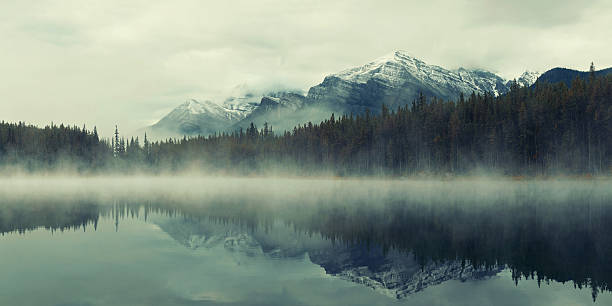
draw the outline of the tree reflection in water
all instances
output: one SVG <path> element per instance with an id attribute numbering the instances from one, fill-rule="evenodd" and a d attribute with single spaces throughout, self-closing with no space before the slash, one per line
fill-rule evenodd
<path id="1" fill-rule="evenodd" d="M 433 263 L 460 262 L 462 269 L 467 265 L 481 271 L 499 272 L 501 267 L 509 267 L 516 283 L 525 278 L 537 279 L 538 283 L 551 281 L 566 282 L 571 281 L 579 288 L 590 286 L 594 300 L 599 292 L 609 289 L 612 278 L 612 204 L 607 194 L 601 195 L 585 190 L 573 192 L 564 197 L 542 196 L 542 190 L 526 186 L 521 192 L 486 198 L 463 196 L 414 197 L 393 195 L 346 199 L 345 194 L 328 194 L 318 197 L 305 197 L 281 201 L 243 195 L 211 195 L 204 200 L 126 196 L 103 200 L 89 199 L 85 196 L 68 198 L 6 199 L 0 203 L 0 230 L 2 234 L 16 232 L 23 234 L 39 228 L 55 231 L 96 229 L 99 218 L 113 218 L 119 228 L 121 219 L 157 215 L 169 216 L 197 223 L 204 222 L 237 226 L 253 234 L 281 231 L 300 233 L 303 237 L 319 235 L 336 247 L 364 250 L 361 260 L 373 265 L 374 258 L 380 258 L 391 252 L 411 256 L 423 268 Z M 305 248 L 311 255 L 313 262 L 317 261 L 330 273 L 339 273 L 338 262 L 333 262 L 330 256 L 338 256 L 338 252 L 326 256 L 324 251 Z M 262 242 L 262 246 L 272 250 L 276 247 Z M 383 254 L 368 257 L 368 252 Z"/>

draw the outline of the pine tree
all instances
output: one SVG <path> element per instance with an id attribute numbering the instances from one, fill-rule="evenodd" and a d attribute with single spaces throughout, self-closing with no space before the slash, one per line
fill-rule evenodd
<path id="1" fill-rule="evenodd" d="M 115 158 L 119 156 L 120 154 L 120 142 L 118 129 L 117 124 L 115 130 L 114 134 L 113 151 L 113 155 Z"/>

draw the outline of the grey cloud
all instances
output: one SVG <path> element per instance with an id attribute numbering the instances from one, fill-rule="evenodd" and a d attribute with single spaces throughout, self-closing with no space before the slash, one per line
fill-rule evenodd
<path id="1" fill-rule="evenodd" d="M 83 38 L 81 37 L 77 27 L 72 26 L 65 24 L 50 22 L 46 23 L 39 23 L 27 24 L 21 27 L 23 32 L 30 34 L 34 38 L 46 42 L 62 46 L 81 43 Z"/>
<path id="2" fill-rule="evenodd" d="M 530 1 L 526 0 L 512 1 L 497 1 L 477 0 L 467 4 L 467 8 L 471 10 L 473 15 L 472 25 L 476 27 L 482 26 L 484 24 L 507 24 L 519 27 L 538 28 L 548 28 L 563 25 L 580 23 L 584 18 L 588 18 L 587 11 L 591 8 L 605 5 L 604 1 L 567 1 L 545 0 Z"/>
<path id="3" fill-rule="evenodd" d="M 0 50 L 0 120 L 22 120 L 41 125 L 52 121 L 91 126 L 96 125 L 102 134 L 110 135 L 116 122 L 123 131 L 135 130 L 156 120 L 162 114 L 188 98 L 208 99 L 222 96 L 237 85 L 245 83 L 252 87 L 285 87 L 305 89 L 320 82 L 326 74 L 362 64 L 398 49 L 404 49 L 429 63 L 451 68 L 462 66 L 488 69 L 508 78 L 516 77 L 526 69 L 544 71 L 556 66 L 585 69 L 592 60 L 601 68 L 612 65 L 612 42 L 610 34 L 612 7 L 607 1 L 445 1 L 347 0 L 311 1 L 286 0 L 176 1 L 99 1 L 85 3 L 81 1 L 23 1 L 8 0 L 0 2 L 0 35 L 5 39 Z"/>

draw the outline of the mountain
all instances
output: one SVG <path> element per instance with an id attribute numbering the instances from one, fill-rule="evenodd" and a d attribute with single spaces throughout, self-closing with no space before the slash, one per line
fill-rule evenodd
<path id="1" fill-rule="evenodd" d="M 236 130 L 240 128 L 246 129 L 252 121 L 256 126 L 261 127 L 266 123 L 274 129 L 279 131 L 292 129 L 296 123 L 305 118 L 312 118 L 302 113 L 308 98 L 299 92 L 274 92 L 263 97 L 257 107 L 243 119 L 233 125 L 229 130 Z M 329 115 L 326 111 L 325 116 Z"/>
<path id="2" fill-rule="evenodd" d="M 539 82 L 557 83 L 562 82 L 566 84 L 566 86 L 570 86 L 573 80 L 578 77 L 584 79 L 588 79 L 590 72 L 586 71 L 587 72 L 563 68 L 554 68 L 549 70 L 540 76 L 537 80 Z M 596 76 L 607 75 L 612 73 L 612 68 L 608 68 L 594 72 Z"/>
<path id="3" fill-rule="evenodd" d="M 271 123 L 282 130 L 289 129 L 298 124 L 304 124 L 310 121 L 316 123 L 329 117 L 331 113 L 342 114 L 361 114 L 368 110 L 373 113 L 379 113 L 383 104 L 393 109 L 410 103 L 422 93 L 426 96 L 452 100 L 458 99 L 461 93 L 466 94 L 476 93 L 481 94 L 488 92 L 498 96 L 509 91 L 510 83 L 493 73 L 484 70 L 460 68 L 455 70 L 450 70 L 437 66 L 428 64 L 401 51 L 397 51 L 389 55 L 375 60 L 362 66 L 351 68 L 325 77 L 322 83 L 310 88 L 300 108 L 282 111 L 282 107 L 266 108 L 262 107 L 236 125 L 243 127 L 248 126 L 251 121 L 260 126 L 265 122 Z M 523 86 L 532 85 L 538 73 L 526 72 L 516 81 Z M 262 105 L 271 105 L 270 101 L 262 101 Z"/>
<path id="4" fill-rule="evenodd" d="M 232 131 L 250 126 L 251 121 L 260 128 L 266 121 L 276 131 L 291 130 L 295 125 L 310 122 L 317 123 L 333 114 L 361 114 L 368 110 L 373 113 L 379 113 L 383 104 L 393 109 L 410 103 L 419 97 L 421 93 L 428 97 L 435 97 L 447 100 L 457 100 L 462 93 L 468 95 L 472 93 L 500 95 L 509 91 L 511 82 L 485 70 L 460 68 L 455 70 L 450 70 L 434 65 L 427 64 L 403 51 L 396 51 L 389 55 L 375 60 L 362 66 L 352 68 L 326 76 L 321 83 L 310 88 L 307 95 L 295 91 L 273 92 L 260 95 L 249 94 L 240 98 L 228 98 L 223 103 L 201 102 L 193 100 L 178 107 L 151 128 L 173 132 L 178 135 L 205 135 L 221 131 Z M 531 86 L 539 74 L 535 72 L 526 72 L 516 80 L 522 86 Z"/>
<path id="5" fill-rule="evenodd" d="M 290 118 L 295 111 L 303 107 L 306 97 L 299 91 L 293 90 L 291 91 L 274 91 L 263 94 L 243 93 L 237 96 L 231 96 L 224 99 L 222 103 L 217 103 L 207 100 L 201 101 L 190 99 L 178 106 L 156 123 L 138 132 L 147 132 L 149 137 L 156 138 L 214 134 L 215 132 L 234 131 L 241 127 L 246 128 L 254 121 L 259 127 L 265 122 L 278 127 L 285 126 L 281 123 L 286 118 Z M 285 128 L 292 128 L 292 125 Z"/>
<path id="6" fill-rule="evenodd" d="M 530 71 L 525 71 L 520 77 L 516 79 L 517 84 L 521 86 L 522 87 L 528 87 L 534 84 L 542 73 Z M 509 88 L 511 84 L 514 80 L 511 80 L 506 83 L 506 86 Z"/>
<path id="7" fill-rule="evenodd" d="M 150 133 L 156 135 L 170 134 L 191 135 L 206 135 L 225 130 L 233 123 L 244 118 L 255 108 L 247 103 L 240 103 L 228 104 L 222 106 L 210 101 L 199 101 L 192 99 L 185 102 L 177 107 L 155 124 L 150 127 Z"/>
<path id="8" fill-rule="evenodd" d="M 375 112 L 379 112 L 383 103 L 392 108 L 410 103 L 422 93 L 426 96 L 450 100 L 458 99 L 461 93 L 465 94 L 490 92 L 496 95 L 502 94 L 508 91 L 507 81 L 491 72 L 482 70 L 460 68 L 456 70 L 448 70 L 439 66 L 431 65 L 413 57 L 402 51 L 397 51 L 389 56 L 380 58 L 363 66 L 353 68 L 325 77 L 322 83 L 311 88 L 308 93 L 308 98 L 315 103 L 324 104 L 343 112 L 363 113 L 366 109 Z"/>

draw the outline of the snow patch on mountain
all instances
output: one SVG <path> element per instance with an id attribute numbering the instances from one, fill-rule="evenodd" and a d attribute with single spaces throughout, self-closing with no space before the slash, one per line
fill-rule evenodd
<path id="1" fill-rule="evenodd" d="M 533 71 L 525 71 L 517 80 L 518 84 L 524 87 L 527 87 L 533 85 L 537 80 L 541 73 Z"/>
<path id="2" fill-rule="evenodd" d="M 245 117 L 253 108 L 229 108 L 225 106 L 221 106 L 211 101 L 203 101 L 201 102 L 194 99 L 190 99 L 173 110 L 167 117 L 178 119 L 190 119 L 197 120 L 199 116 L 206 115 L 204 116 L 215 118 L 222 120 L 236 121 Z"/>
<path id="3" fill-rule="evenodd" d="M 225 113 L 225 109 L 210 101 L 206 101 L 200 102 L 194 99 L 190 99 L 185 102 L 176 108 L 177 113 L 186 112 L 192 115 L 197 115 L 205 113 L 216 116 L 223 117 Z"/>
<path id="4" fill-rule="evenodd" d="M 444 87 L 449 88 L 466 93 L 476 92 L 477 93 L 491 92 L 497 95 L 505 93 L 507 89 L 505 85 L 506 81 L 502 78 L 490 72 L 479 69 L 470 69 L 460 68 L 456 70 L 450 70 L 434 65 L 429 65 L 423 61 L 409 55 L 409 53 L 399 50 L 359 67 L 351 68 L 329 76 L 338 78 L 344 81 L 352 83 L 363 84 L 374 80 L 390 87 L 399 87 L 409 82 L 415 83 L 416 82 L 432 85 L 436 87 Z"/>

